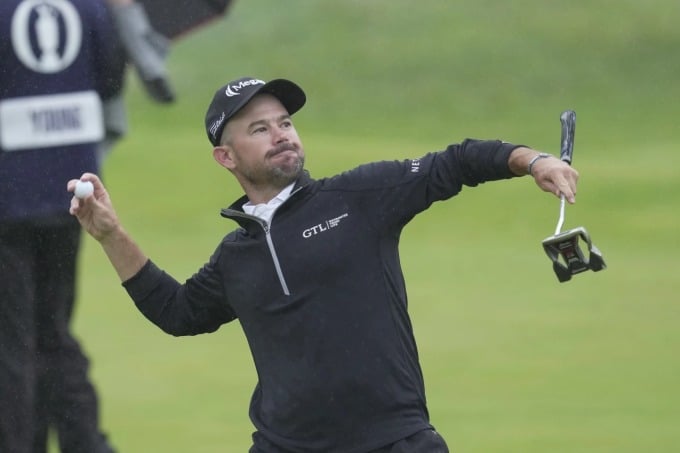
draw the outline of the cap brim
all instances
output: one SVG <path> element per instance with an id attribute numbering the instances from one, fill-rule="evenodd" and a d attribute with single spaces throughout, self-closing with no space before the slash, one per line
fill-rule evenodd
<path id="1" fill-rule="evenodd" d="M 290 115 L 295 113 L 302 108 L 306 101 L 306 96 L 303 90 L 295 83 L 285 79 L 276 79 L 266 83 L 251 96 L 249 100 L 256 94 L 268 93 L 276 97 L 284 106 Z"/>

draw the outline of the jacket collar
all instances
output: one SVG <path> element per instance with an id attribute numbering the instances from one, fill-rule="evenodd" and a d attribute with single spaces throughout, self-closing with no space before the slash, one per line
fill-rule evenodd
<path id="1" fill-rule="evenodd" d="M 223 217 L 232 219 L 241 224 L 243 220 L 253 220 L 260 221 L 256 217 L 250 216 L 243 211 L 242 207 L 248 200 L 247 196 L 243 195 L 228 207 L 221 210 L 220 215 Z M 296 182 L 291 192 L 290 199 L 298 192 L 308 186 L 314 181 L 307 170 L 304 170 L 303 172 Z M 288 200 L 285 201 L 284 204 L 286 204 Z"/>

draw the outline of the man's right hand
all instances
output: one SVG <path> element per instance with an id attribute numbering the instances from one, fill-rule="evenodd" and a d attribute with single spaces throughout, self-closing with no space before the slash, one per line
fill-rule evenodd
<path id="1" fill-rule="evenodd" d="M 74 196 L 71 201 L 69 212 L 76 217 L 84 229 L 99 242 L 123 282 L 137 274 L 146 263 L 148 259 L 137 245 L 122 227 L 106 190 L 100 179 L 93 173 L 84 173 L 80 179 L 84 181 L 90 181 L 94 187 L 93 194 L 83 199 L 78 198 Z M 68 192 L 74 192 L 78 179 L 73 179 L 67 182 L 67 188 Z"/>
<path id="2" fill-rule="evenodd" d="M 88 181 L 92 183 L 94 187 L 93 194 L 83 199 L 80 199 L 74 196 L 71 201 L 69 212 L 76 217 L 84 229 L 99 242 L 103 241 L 117 229 L 121 226 L 108 194 L 106 190 L 98 176 L 92 173 L 84 173 L 79 180 L 84 181 Z M 67 191 L 74 192 L 78 179 L 73 179 L 67 182 Z"/>

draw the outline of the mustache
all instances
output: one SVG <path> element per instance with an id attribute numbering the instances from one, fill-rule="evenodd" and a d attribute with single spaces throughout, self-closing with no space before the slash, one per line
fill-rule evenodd
<path id="1" fill-rule="evenodd" d="M 271 157 L 285 151 L 291 151 L 298 152 L 299 148 L 296 144 L 288 142 L 284 142 L 277 145 L 273 148 L 267 152 L 266 156 Z"/>

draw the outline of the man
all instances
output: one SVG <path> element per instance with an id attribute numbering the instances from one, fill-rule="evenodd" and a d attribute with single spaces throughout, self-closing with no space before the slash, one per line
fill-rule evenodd
<path id="1" fill-rule="evenodd" d="M 563 161 L 527 148 L 497 141 L 466 140 L 443 151 L 400 162 L 379 162 L 363 165 L 333 177 L 315 180 L 303 170 L 305 153 L 291 118 L 307 101 L 301 87 L 282 78 L 270 82 L 248 77 L 231 82 L 217 91 L 207 111 L 205 123 L 215 160 L 234 175 L 246 194 L 221 214 L 241 226 L 224 238 L 207 264 L 182 285 L 149 260 L 120 224 L 104 186 L 93 173 L 81 177 L 94 182 L 95 194 L 83 200 L 72 199 L 70 211 L 102 246 L 139 310 L 149 319 L 171 335 L 193 335 L 217 330 L 221 325 L 238 318 L 248 340 L 259 378 L 251 400 L 250 417 L 256 428 L 250 453 L 293 452 L 447 452 L 446 444 L 430 424 L 421 369 L 407 308 L 405 286 L 398 256 L 399 237 L 404 225 L 434 202 L 455 196 L 464 186 L 531 173 L 540 187 L 573 202 L 578 173 Z M 66 188 L 72 192 L 77 180 L 70 180 Z"/>
<path id="2" fill-rule="evenodd" d="M 96 453 L 112 451 L 99 427 L 97 394 L 88 377 L 88 360 L 69 328 L 75 299 L 77 258 L 81 227 L 65 208 L 70 198 L 63 190 L 63 181 L 75 173 L 99 171 L 98 147 L 107 133 L 102 105 L 120 93 L 125 62 L 104 0 L 2 0 L 0 4 L 0 453 L 38 453 L 46 451 L 48 426 L 56 430 L 61 451 L 65 453 Z"/>

